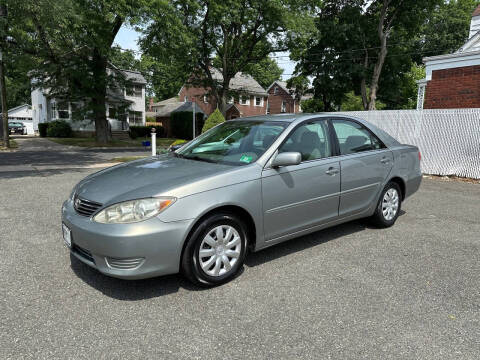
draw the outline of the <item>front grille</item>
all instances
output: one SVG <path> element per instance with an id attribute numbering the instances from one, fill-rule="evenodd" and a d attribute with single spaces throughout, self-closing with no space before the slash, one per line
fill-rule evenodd
<path id="1" fill-rule="evenodd" d="M 74 201 L 74 207 L 77 212 L 81 215 L 86 216 L 90 216 L 98 210 L 102 205 L 102 204 L 81 198 L 77 196 L 75 196 Z"/>
<path id="2" fill-rule="evenodd" d="M 92 255 L 88 250 L 84 249 L 79 246 L 75 244 L 72 244 L 72 251 L 77 254 L 81 257 L 93 263 L 95 263 L 94 259 Z"/>
<path id="3" fill-rule="evenodd" d="M 134 269 L 138 267 L 143 263 L 144 259 L 143 257 L 139 258 L 116 258 L 106 257 L 105 259 L 106 261 L 108 266 L 115 269 L 124 270 L 130 270 Z"/>

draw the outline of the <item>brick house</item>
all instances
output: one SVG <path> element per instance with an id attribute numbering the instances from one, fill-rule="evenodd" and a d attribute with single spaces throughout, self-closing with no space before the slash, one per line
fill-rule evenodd
<path id="1" fill-rule="evenodd" d="M 480 4 L 475 10 L 472 15 L 469 38 L 465 44 L 455 53 L 424 58 L 423 60 L 426 66 L 426 78 L 418 81 L 418 88 L 417 109 L 477 108 L 480 108 Z"/>
<path id="2" fill-rule="evenodd" d="M 230 90 L 236 94 L 228 100 L 228 104 L 226 114 L 226 120 L 241 117 L 260 115 L 266 114 L 268 95 L 265 90 L 254 78 L 249 75 L 238 72 L 230 82 Z M 179 100 L 185 102 L 194 100 L 208 117 L 217 107 L 216 99 L 210 94 L 210 90 L 202 87 L 198 87 L 183 85 L 178 94 Z M 214 68 L 210 69 L 214 80 L 222 82 L 223 78 L 221 72 Z"/>
<path id="3" fill-rule="evenodd" d="M 301 112 L 300 102 L 295 94 L 293 90 L 288 88 L 286 82 L 276 80 L 267 89 L 268 96 L 267 113 L 269 114 L 292 113 L 297 113 Z"/>

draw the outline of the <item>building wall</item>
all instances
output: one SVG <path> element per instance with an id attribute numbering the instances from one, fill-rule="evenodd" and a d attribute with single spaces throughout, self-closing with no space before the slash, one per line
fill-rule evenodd
<path id="1" fill-rule="evenodd" d="M 429 109 L 467 108 L 480 108 L 480 65 L 475 66 L 459 67 L 433 71 L 431 80 L 427 84 L 425 95 L 424 108 Z"/>
<path id="2" fill-rule="evenodd" d="M 273 85 L 268 91 L 268 98 L 270 110 L 270 114 L 279 114 L 283 112 L 281 110 L 282 106 L 282 102 L 285 101 L 286 103 L 286 108 L 284 113 L 296 113 L 300 112 L 299 103 L 292 98 L 293 97 L 280 86 Z M 277 94 L 275 94 L 275 87 L 277 87 Z"/>
<path id="3" fill-rule="evenodd" d="M 179 94 L 179 101 L 185 101 L 185 96 L 190 102 L 194 96 L 197 104 L 208 117 L 217 107 L 217 104 L 215 100 L 212 96 L 208 96 L 207 103 L 204 102 L 203 96 L 207 94 L 208 90 L 204 88 L 196 87 L 189 87 L 183 86 Z M 266 114 L 267 98 L 266 96 L 263 96 L 263 106 L 255 106 L 254 100 L 254 96 L 250 94 L 250 101 L 249 105 L 243 105 L 238 102 L 238 99 L 235 99 L 234 103 L 240 112 L 240 117 L 254 116 L 258 115 L 262 115 Z"/>

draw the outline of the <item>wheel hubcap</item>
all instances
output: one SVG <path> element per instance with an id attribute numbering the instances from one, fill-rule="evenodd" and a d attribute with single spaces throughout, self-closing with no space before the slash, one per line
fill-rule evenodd
<path id="1" fill-rule="evenodd" d="M 385 194 L 383 198 L 382 205 L 382 211 L 384 218 L 388 221 L 392 220 L 396 215 L 398 210 L 399 204 L 399 196 L 397 190 L 393 188 L 390 188 Z"/>
<path id="2" fill-rule="evenodd" d="M 200 266 L 205 273 L 210 276 L 219 276 L 224 275 L 231 271 L 231 270 L 239 258 L 242 246 L 242 242 L 239 233 L 234 227 L 227 225 L 222 225 L 214 228 L 204 237 L 200 246 L 199 253 Z"/>

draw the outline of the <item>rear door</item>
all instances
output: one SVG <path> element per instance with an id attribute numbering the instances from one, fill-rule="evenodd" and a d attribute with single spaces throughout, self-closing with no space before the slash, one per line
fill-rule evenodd
<path id="1" fill-rule="evenodd" d="M 332 119 L 331 122 L 338 141 L 338 147 L 341 170 L 341 189 L 339 211 L 339 217 L 357 214 L 366 210 L 375 201 L 383 183 L 388 176 L 393 166 L 393 154 L 372 132 L 360 123 L 350 119 Z"/>
<path id="2" fill-rule="evenodd" d="M 283 144 L 279 147 L 278 152 L 301 152 L 303 161 L 297 165 L 275 168 L 265 168 L 262 174 L 262 187 L 265 239 L 271 240 L 324 223 L 336 218 L 338 214 L 340 183 L 340 164 L 338 158 L 332 157 L 333 143 L 328 130 L 329 124 L 325 119 L 302 124 L 292 131 Z"/>

